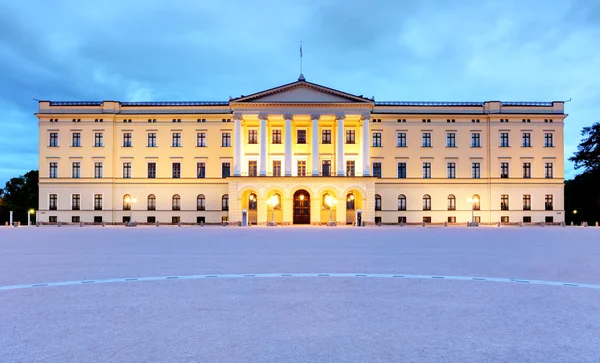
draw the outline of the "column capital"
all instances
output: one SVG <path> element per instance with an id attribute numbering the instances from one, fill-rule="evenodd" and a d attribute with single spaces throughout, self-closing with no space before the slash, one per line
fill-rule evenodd
<path id="1" fill-rule="evenodd" d="M 269 116 L 268 113 L 266 113 L 262 112 L 264 113 L 259 113 L 258 118 L 261 120 L 268 120 Z"/>
<path id="2" fill-rule="evenodd" d="M 362 121 L 367 121 L 371 119 L 372 117 L 370 113 L 365 113 L 361 114 L 361 117 L 360 117 Z"/>
<path id="3" fill-rule="evenodd" d="M 240 122 L 243 118 L 243 114 L 238 112 L 234 112 L 232 116 L 232 119 L 235 120 L 240 120 Z"/>
<path id="4" fill-rule="evenodd" d="M 344 113 L 340 113 L 335 115 L 336 120 L 343 120 L 347 117 L 346 116 Z"/>
<path id="5" fill-rule="evenodd" d="M 313 114 L 309 117 L 311 117 L 311 120 L 319 120 L 321 116 L 320 114 Z"/>
<path id="6" fill-rule="evenodd" d="M 293 114 L 284 114 L 283 116 L 284 120 L 292 120 L 293 118 Z"/>

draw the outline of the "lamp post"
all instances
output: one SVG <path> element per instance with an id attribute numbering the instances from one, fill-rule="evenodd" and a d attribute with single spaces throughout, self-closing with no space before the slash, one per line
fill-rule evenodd
<path id="1" fill-rule="evenodd" d="M 332 212 L 333 206 L 335 206 L 337 204 L 337 200 L 334 199 L 331 195 L 327 195 L 325 198 L 325 203 L 329 208 L 330 212 L 330 216 L 329 225 L 332 226 L 333 226 L 332 216 Z"/>
<path id="2" fill-rule="evenodd" d="M 272 218 L 271 225 L 274 226 L 275 226 L 274 217 L 274 211 L 276 206 L 279 205 L 279 198 L 277 195 L 273 195 L 272 197 L 268 199 L 267 204 L 271 207 L 272 211 Z"/>
<path id="3" fill-rule="evenodd" d="M 479 199 L 478 197 L 472 198 L 471 197 L 467 199 L 468 203 L 471 204 L 472 208 L 472 217 L 471 226 L 474 226 L 474 211 L 475 203 L 476 205 L 479 201 Z"/>
<path id="4" fill-rule="evenodd" d="M 28 212 L 28 226 L 31 226 L 31 217 L 35 212 L 35 210 L 34 209 L 30 209 Z"/>
<path id="5" fill-rule="evenodd" d="M 133 198 L 128 196 L 128 197 L 125 198 L 125 201 L 128 205 L 129 203 L 130 216 L 129 220 L 129 224 L 132 225 L 132 205 L 137 202 L 137 200 L 134 196 Z"/>

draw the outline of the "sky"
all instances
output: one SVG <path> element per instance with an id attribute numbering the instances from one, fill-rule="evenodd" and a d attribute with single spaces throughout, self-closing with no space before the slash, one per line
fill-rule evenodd
<path id="1" fill-rule="evenodd" d="M 303 73 L 308 81 L 357 95 L 374 96 L 376 101 L 483 101 L 487 100 L 524 101 L 572 100 L 565 104 L 565 160 L 573 154 L 581 138 L 581 129 L 600 120 L 600 0 L 482 0 L 330 1 L 326 0 L 300 1 L 156 1 L 0 0 L 0 187 L 9 179 L 38 167 L 38 131 L 35 98 L 49 100 L 114 100 L 129 101 L 226 100 L 295 81 L 299 74 L 299 42 L 303 41 Z M 572 164 L 566 160 L 566 179 L 575 176 Z"/>

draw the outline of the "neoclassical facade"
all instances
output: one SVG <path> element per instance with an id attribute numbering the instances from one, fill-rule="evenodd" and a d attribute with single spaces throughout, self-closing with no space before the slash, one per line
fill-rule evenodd
<path id="1" fill-rule="evenodd" d="M 220 223 L 224 221 L 237 223 L 320 224 L 332 221 L 339 224 L 372 223 L 463 223 L 473 220 L 483 223 L 564 222 L 563 123 L 566 116 L 563 102 L 411 102 L 401 101 L 379 102 L 308 82 L 302 76 L 296 82 L 223 102 L 130 102 L 108 101 L 87 102 L 39 101 L 39 219 L 51 223 L 122 223 L 129 220 L 152 223 Z"/>

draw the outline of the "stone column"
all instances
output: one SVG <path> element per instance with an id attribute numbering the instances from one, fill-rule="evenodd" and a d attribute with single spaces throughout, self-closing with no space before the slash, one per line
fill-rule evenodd
<path id="1" fill-rule="evenodd" d="M 311 140 L 312 144 L 312 159 L 311 163 L 312 167 L 312 176 L 319 176 L 319 129 L 318 122 L 319 124 L 320 115 L 311 115 L 312 127 L 312 136 Z"/>
<path id="2" fill-rule="evenodd" d="M 292 125 L 291 127 L 293 115 L 289 114 L 284 115 L 285 125 L 284 135 L 285 143 L 285 158 L 284 162 L 285 166 L 285 176 L 292 176 Z"/>
<path id="3" fill-rule="evenodd" d="M 346 116 L 343 114 L 336 115 L 337 125 L 337 140 L 336 145 L 337 149 L 336 154 L 337 176 L 345 176 L 344 145 L 345 138 L 344 137 L 345 134 L 344 129 L 344 121 Z"/>
<path id="4" fill-rule="evenodd" d="M 234 119 L 234 165 L 233 176 L 241 176 L 242 153 L 243 141 L 243 136 L 241 131 L 241 127 L 242 115 L 237 113 L 234 113 L 232 118 Z"/>
<path id="5" fill-rule="evenodd" d="M 259 114 L 260 126 L 260 138 L 259 143 L 260 143 L 259 166 L 259 176 L 267 176 L 267 130 L 266 123 L 269 116 L 265 113 Z"/>
<path id="6" fill-rule="evenodd" d="M 284 225 L 293 224 L 293 198 L 286 198 L 284 197 L 282 202 L 283 214 L 283 223 Z"/>
<path id="7" fill-rule="evenodd" d="M 371 114 L 366 113 L 360 116 L 363 122 L 362 129 L 361 141 L 362 145 L 363 171 L 363 176 L 370 176 L 371 174 L 370 170 L 371 166 L 370 161 L 370 150 L 371 144 L 370 146 L 371 139 L 370 130 L 370 126 Z"/>

